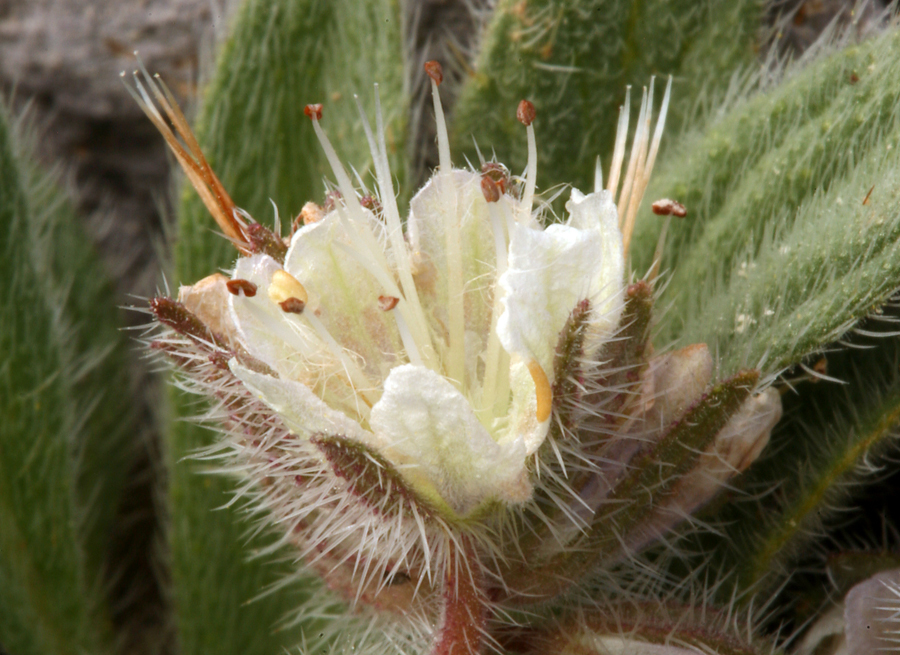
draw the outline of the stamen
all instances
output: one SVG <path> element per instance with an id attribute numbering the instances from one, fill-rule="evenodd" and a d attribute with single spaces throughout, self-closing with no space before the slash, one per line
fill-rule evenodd
<path id="1" fill-rule="evenodd" d="M 432 82 L 432 94 L 438 138 L 440 167 L 439 172 L 439 182 L 443 199 L 444 226 L 447 262 L 448 302 L 448 335 L 449 351 L 445 360 L 446 376 L 457 383 L 459 390 L 465 392 L 465 334 L 464 291 L 461 248 L 459 237 L 460 228 L 456 202 L 456 196 L 452 174 L 448 134 L 438 88 L 443 78 L 441 64 L 436 61 L 428 61 L 424 67 Z"/>
<path id="2" fill-rule="evenodd" d="M 509 393 L 509 357 L 500 342 L 496 326 L 503 309 L 502 303 L 503 291 L 499 284 L 495 283 L 489 340 L 485 352 L 485 371 L 480 402 L 480 415 L 486 428 L 491 429 L 490 421 L 495 416 L 505 415 L 507 409 Z M 497 281 L 508 269 L 508 252 L 506 231 L 503 218 L 498 207 L 498 202 L 488 200 L 488 206 L 495 246 L 496 276 Z M 494 407 L 498 402 L 500 407 Z M 490 179 L 483 175 L 483 179 Z"/>
<path id="3" fill-rule="evenodd" d="M 337 154 L 324 131 L 319 124 L 322 114 L 322 104 L 309 104 L 304 109 L 304 113 L 311 119 L 315 133 L 332 169 L 345 202 L 353 218 L 360 221 L 364 221 L 364 216 L 354 187 Z"/>
<path id="4" fill-rule="evenodd" d="M 619 116 L 613 157 L 610 168 L 610 176 L 608 182 L 607 189 L 615 200 L 621 169 L 624 158 L 626 141 L 630 117 L 630 100 L 631 86 L 627 86 L 625 100 L 619 111 Z"/>
<path id="5" fill-rule="evenodd" d="M 542 423 L 548 419 L 551 414 L 553 393 L 548 377 L 538 362 L 534 360 L 530 360 L 527 365 L 529 371 L 535 384 L 537 405 L 536 416 L 538 421 Z"/>
<path id="6" fill-rule="evenodd" d="M 286 271 L 277 269 L 272 276 L 272 281 L 267 290 L 269 298 L 278 305 L 288 314 L 301 315 L 327 345 L 335 358 L 339 360 L 356 393 L 362 397 L 363 401 L 371 407 L 376 400 L 370 397 L 373 386 L 362 371 L 346 354 L 340 344 L 336 341 L 322 322 L 315 316 L 315 312 L 302 312 L 308 300 L 308 293 L 301 283 Z"/>
<path id="7" fill-rule="evenodd" d="M 392 296 L 381 295 L 378 299 L 380 307 L 382 311 L 389 311 L 395 308 L 399 301 L 399 298 Z"/>
<path id="8" fill-rule="evenodd" d="M 491 203 L 495 203 L 500 200 L 501 194 L 500 185 L 488 176 L 483 175 L 481 179 L 481 189 L 486 202 Z"/>
<path id="9" fill-rule="evenodd" d="M 403 297 L 409 304 L 408 318 L 411 325 L 405 326 L 412 342 L 417 345 L 416 350 L 424 355 L 430 368 L 437 371 L 439 364 L 412 274 L 409 249 L 403 236 L 403 229 L 392 181 L 384 136 L 383 117 L 377 83 L 375 90 L 377 144 L 373 136 L 369 123 L 358 97 L 355 98 L 372 155 L 383 208 L 382 214 L 385 218 L 395 269 L 398 273 Z M 403 307 L 397 315 L 405 313 Z"/>
<path id="10" fill-rule="evenodd" d="M 533 200 L 536 183 L 536 172 L 537 161 L 536 142 L 532 123 L 536 116 L 536 112 L 532 103 L 527 100 L 522 100 L 519 104 L 516 114 L 518 120 L 526 126 L 528 150 L 528 156 L 526 174 L 526 184 L 521 206 L 527 216 L 531 215 L 533 207 Z"/>
<path id="11" fill-rule="evenodd" d="M 377 266 L 355 249 L 341 242 L 335 242 L 334 246 L 343 250 L 369 272 L 382 286 L 389 296 L 397 297 L 400 303 L 394 315 L 407 356 L 412 363 L 419 364 L 423 361 L 420 352 L 419 345 L 410 331 L 404 317 L 406 316 L 409 310 L 409 303 L 403 299 L 392 275 L 387 271 Z M 435 355 L 434 354 L 433 350 L 428 353 L 430 363 Z M 403 319 L 403 326 L 399 325 Z"/>
<path id="12" fill-rule="evenodd" d="M 602 166 L 601 161 L 598 155 L 595 161 L 595 168 L 594 185 L 593 189 L 594 193 L 599 193 L 603 188 L 602 178 L 603 178 Z"/>
<path id="13" fill-rule="evenodd" d="M 292 297 L 278 303 L 281 308 L 285 313 L 294 314 L 302 314 L 306 304 L 302 299 Z"/>
<path id="14" fill-rule="evenodd" d="M 425 71 L 431 79 L 432 95 L 437 129 L 437 133 L 439 149 L 439 159 L 441 172 L 446 173 L 450 173 L 451 167 L 449 141 L 446 124 L 438 89 L 443 79 L 443 74 L 441 64 L 435 60 L 431 60 L 424 64 Z"/>
<path id="15" fill-rule="evenodd" d="M 674 216 L 679 218 L 683 218 L 688 214 L 683 204 L 671 199 L 665 198 L 653 202 L 651 208 L 654 214 L 662 216 Z"/>
<path id="16" fill-rule="evenodd" d="M 337 179 L 347 207 L 355 220 L 347 221 L 339 204 L 336 209 L 344 222 L 348 235 L 359 237 L 362 248 L 347 248 L 353 255 L 384 287 L 388 294 L 403 298 L 403 296 L 393 279 L 393 274 L 384 254 L 384 249 L 376 240 L 369 227 L 358 198 L 349 178 L 329 140 L 317 121 L 321 113 L 321 105 L 309 105 L 305 111 L 312 120 L 315 132 Z M 410 343 L 404 343 L 411 361 L 421 361 L 415 339 Z M 428 334 L 425 328 L 419 327 L 414 336 Z M 407 313 L 407 302 L 401 303 L 400 312 Z M 434 350 L 427 347 L 424 349 L 430 354 Z M 424 326 L 424 317 L 417 323 Z M 430 338 L 425 345 L 430 346 Z M 338 247 L 345 245 L 337 242 Z"/>

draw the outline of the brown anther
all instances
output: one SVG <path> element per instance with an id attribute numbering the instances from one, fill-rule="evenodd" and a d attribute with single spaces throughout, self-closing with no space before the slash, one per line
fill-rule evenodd
<path id="1" fill-rule="evenodd" d="M 854 84 L 858 82 L 860 78 L 859 78 L 858 74 L 855 71 L 851 73 L 849 80 L 851 84 Z"/>
<path id="2" fill-rule="evenodd" d="M 654 214 L 664 216 L 673 216 L 681 218 L 687 215 L 686 208 L 681 203 L 667 198 L 653 202 L 651 207 Z"/>
<path id="3" fill-rule="evenodd" d="M 427 75 L 438 85 L 442 84 L 443 76 L 442 65 L 437 60 L 430 60 L 424 63 L 424 69 Z"/>
<path id="4" fill-rule="evenodd" d="M 304 205 L 296 219 L 294 221 L 292 227 L 292 233 L 299 229 L 300 225 L 309 225 L 320 221 L 324 216 L 324 212 L 323 208 L 313 202 L 309 201 Z"/>
<path id="5" fill-rule="evenodd" d="M 533 122 L 536 116 L 536 111 L 534 106 L 529 100 L 521 100 L 517 108 L 516 115 L 517 118 L 523 125 L 528 126 Z"/>
<path id="6" fill-rule="evenodd" d="M 305 303 L 300 299 L 293 297 L 291 297 L 279 303 L 280 306 L 285 313 L 297 314 L 301 314 L 305 307 Z"/>
<path id="7" fill-rule="evenodd" d="M 875 186 L 874 184 L 869 190 L 864 199 L 862 203 L 863 206 L 867 205 L 874 190 Z"/>
<path id="8" fill-rule="evenodd" d="M 315 104 L 309 104 L 305 106 L 304 110 L 304 114 L 308 117 L 314 120 L 321 120 L 322 116 L 322 110 L 324 105 L 317 103 Z"/>
<path id="9" fill-rule="evenodd" d="M 375 213 L 380 212 L 382 208 L 380 203 L 374 196 L 370 195 L 366 195 L 361 197 L 359 201 L 361 206 Z"/>
<path id="10" fill-rule="evenodd" d="M 326 194 L 323 206 L 324 212 L 329 212 L 334 210 L 337 203 L 342 197 L 341 191 L 336 190 L 332 190 Z"/>
<path id="11" fill-rule="evenodd" d="M 380 309 L 384 311 L 388 311 L 394 309 L 399 302 L 399 298 L 392 296 L 381 295 L 378 299 Z"/>
<path id="12" fill-rule="evenodd" d="M 481 171 L 483 176 L 490 176 L 493 181 L 499 186 L 501 194 L 505 194 L 508 188 L 510 176 L 508 169 L 503 164 L 496 162 L 485 162 L 482 166 Z"/>
<path id="13" fill-rule="evenodd" d="M 245 279 L 233 279 L 226 282 L 226 287 L 232 295 L 239 296 L 243 293 L 244 297 L 255 297 L 257 290 L 257 285 Z"/>
<path id="14" fill-rule="evenodd" d="M 500 185 L 487 175 L 482 175 L 481 180 L 481 189 L 485 200 L 489 203 L 498 202 L 502 194 L 501 193 Z"/>

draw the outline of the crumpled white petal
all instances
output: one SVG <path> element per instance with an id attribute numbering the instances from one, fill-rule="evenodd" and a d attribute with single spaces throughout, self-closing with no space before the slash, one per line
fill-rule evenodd
<path id="1" fill-rule="evenodd" d="M 453 211 L 458 219 L 457 231 L 463 256 L 464 302 L 465 328 L 467 332 L 467 370 L 472 371 L 477 365 L 477 355 L 483 346 L 481 339 L 486 335 L 491 323 L 493 285 L 495 258 L 488 207 L 481 190 L 480 177 L 471 171 L 455 170 L 449 175 L 435 175 L 411 200 L 407 229 L 415 268 L 421 270 L 416 280 L 423 303 L 434 321 L 432 327 L 439 333 L 447 323 L 447 282 L 448 264 L 446 256 L 446 213 Z M 448 198 L 452 199 L 455 207 L 447 207 Z M 448 193 L 447 185 L 453 185 Z"/>
<path id="2" fill-rule="evenodd" d="M 286 315 L 279 306 L 270 300 L 267 293 L 273 274 L 282 268 L 274 259 L 266 255 L 256 255 L 238 259 L 232 278 L 248 280 L 257 286 L 257 293 L 254 297 L 231 296 L 230 301 L 232 315 L 241 343 L 253 357 L 263 362 L 284 377 L 297 380 L 311 366 L 321 366 L 328 352 L 314 331 Z"/>
<path id="3" fill-rule="evenodd" d="M 382 398 L 371 410 L 370 425 L 384 454 L 393 462 L 403 476 L 418 490 L 438 496 L 460 515 L 466 515 L 487 499 L 496 499 L 519 503 L 530 495 L 530 488 L 525 469 L 525 449 L 521 439 L 501 445 L 494 441 L 478 420 L 468 400 L 445 378 L 427 368 L 410 365 L 404 365 L 393 369 L 385 382 Z"/>
<path id="4" fill-rule="evenodd" d="M 320 221 L 303 227 L 295 233 L 285 259 L 284 269 L 303 284 L 309 295 L 307 311 L 313 311 L 332 335 L 336 335 L 341 346 L 357 354 L 361 363 L 373 377 L 384 377 L 400 356 L 402 344 L 394 319 L 379 306 L 379 297 L 386 293 L 383 286 L 351 252 L 365 258 L 371 256 L 358 236 L 349 232 L 354 227 L 348 219 L 342 219 L 338 211 L 332 211 Z M 357 225 L 359 230 L 369 230 L 369 225 Z"/>
<path id="5" fill-rule="evenodd" d="M 537 362 L 552 385 L 554 356 L 560 334 L 576 305 L 587 298 L 591 303 L 591 314 L 585 349 L 590 354 L 611 336 L 621 316 L 624 281 L 624 258 L 615 207 L 608 192 L 604 191 L 586 196 L 574 189 L 567 205 L 571 215 L 566 225 L 554 224 L 542 230 L 515 224 L 510 235 L 509 268 L 498 282 L 505 292 L 503 300 L 504 310 L 497 324 L 498 335 L 504 348 L 521 362 Z M 533 405 L 529 400 L 536 392 L 528 370 L 520 366 L 511 371 L 514 406 L 518 412 L 528 412 Z M 530 435 L 528 451 L 533 452 L 543 442 L 550 420 L 544 420 L 539 428 Z M 519 415 L 512 422 L 528 421 L 529 416 Z"/>
<path id="6" fill-rule="evenodd" d="M 231 359 L 228 365 L 236 377 L 255 395 L 281 418 L 287 428 L 293 433 L 304 439 L 317 435 L 339 435 L 375 447 L 375 436 L 361 427 L 359 423 L 339 411 L 332 409 L 304 384 L 290 380 L 281 379 L 253 371 L 238 363 L 236 359 Z"/>
<path id="7" fill-rule="evenodd" d="M 616 327 L 621 311 L 624 282 L 624 259 L 614 206 L 607 191 L 584 196 L 573 189 L 572 199 L 566 205 L 572 215 L 566 225 L 554 224 L 540 231 L 516 224 L 511 235 L 509 269 L 498 282 L 507 293 L 503 300 L 505 310 L 498 323 L 498 331 L 502 343 L 510 354 L 516 354 L 526 360 L 536 360 L 550 377 L 555 350 L 560 332 L 579 301 L 589 299 L 592 306 L 592 332 L 595 340 L 607 340 Z"/>

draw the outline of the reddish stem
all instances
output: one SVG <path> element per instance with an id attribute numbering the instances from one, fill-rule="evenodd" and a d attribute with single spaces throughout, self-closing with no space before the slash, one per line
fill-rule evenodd
<path id="1" fill-rule="evenodd" d="M 429 655 L 476 655 L 483 651 L 488 616 L 487 599 L 484 589 L 484 581 L 477 556 L 471 542 L 463 536 L 457 546 L 458 550 L 452 555 L 445 574 L 441 622 Z"/>

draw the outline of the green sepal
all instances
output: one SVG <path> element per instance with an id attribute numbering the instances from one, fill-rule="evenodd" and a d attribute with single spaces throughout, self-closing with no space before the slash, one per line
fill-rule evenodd
<path id="1" fill-rule="evenodd" d="M 791 573 L 793 562 L 810 555 L 810 542 L 844 516 L 842 509 L 852 503 L 854 489 L 878 477 L 878 464 L 896 449 L 896 426 L 900 418 L 900 344 L 895 336 L 877 339 L 857 338 L 873 348 L 866 350 L 854 349 L 828 354 L 828 375 L 846 381 L 846 385 L 826 381 L 794 383 L 796 394 L 789 391 L 782 396 L 787 419 L 773 434 L 769 447 L 741 481 L 741 493 L 731 494 L 730 503 L 705 520 L 729 525 L 727 539 L 710 537 L 706 547 L 715 544 L 718 554 L 712 565 L 736 571 L 740 589 L 758 591 L 776 586 Z M 875 330 L 874 321 L 865 326 Z"/>
<path id="2" fill-rule="evenodd" d="M 311 442 L 322 452 L 335 474 L 349 484 L 350 491 L 367 505 L 387 517 L 402 516 L 413 519 L 412 510 L 423 520 L 428 521 L 440 510 L 452 516 L 452 511 L 447 507 L 434 508 L 431 503 L 411 488 L 388 460 L 363 444 L 339 435 L 311 437 Z"/>
<path id="3" fill-rule="evenodd" d="M 648 443 L 629 463 L 630 473 L 615 486 L 606 504 L 594 515 L 591 525 L 592 531 L 588 537 L 591 551 L 597 551 L 595 557 L 613 557 L 619 554 L 621 543 L 619 535 L 625 535 L 638 526 L 641 521 L 651 516 L 655 508 L 665 503 L 666 497 L 683 476 L 687 475 L 695 466 L 700 457 L 713 443 L 717 434 L 751 394 L 759 378 L 759 371 L 741 372 L 714 386 L 692 405 L 683 415 L 670 426 L 659 441 Z"/>
<path id="4" fill-rule="evenodd" d="M 652 350 L 650 340 L 652 324 L 653 288 L 648 282 L 640 281 L 628 286 L 625 291 L 625 306 L 620 323 L 621 327 L 615 338 L 608 343 L 600 356 L 606 361 L 601 369 L 602 378 L 598 381 L 600 388 L 594 400 L 589 393 L 586 400 L 597 407 L 603 413 L 605 422 L 611 426 L 621 423 L 628 412 L 628 404 L 640 398 L 639 387 L 646 371 Z"/>
<path id="5" fill-rule="evenodd" d="M 668 645 L 679 653 L 708 652 L 720 655 L 770 655 L 773 651 L 772 644 L 761 638 L 754 638 L 750 644 L 745 635 L 739 635 L 730 621 L 728 612 L 709 606 L 698 607 L 680 603 L 649 600 L 629 604 L 612 602 L 602 610 L 581 611 L 577 616 L 562 616 L 544 626 L 511 629 L 503 642 L 511 645 L 510 651 L 524 655 L 562 655 L 572 653 L 583 655 L 601 655 L 609 652 L 608 648 L 594 641 L 607 637 L 614 640 L 625 639 L 633 641 L 631 652 L 642 653 L 638 644 Z M 617 641 L 609 646 L 621 648 L 621 643 Z"/>
<path id="6" fill-rule="evenodd" d="M 664 506 L 680 480 L 694 469 L 701 456 L 713 443 L 717 434 L 751 394 L 759 378 L 758 371 L 743 371 L 709 389 L 656 439 L 646 439 L 643 447 L 630 459 L 624 473 L 592 516 L 583 534 L 572 543 L 527 567 L 516 562 L 503 577 L 511 600 L 518 602 L 534 602 L 535 598 L 552 597 L 586 574 L 601 560 L 611 562 L 629 554 L 622 552 L 623 544 L 647 522 L 652 519 L 657 508 Z"/>

